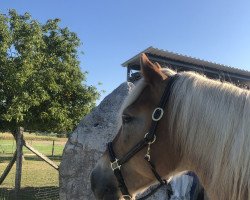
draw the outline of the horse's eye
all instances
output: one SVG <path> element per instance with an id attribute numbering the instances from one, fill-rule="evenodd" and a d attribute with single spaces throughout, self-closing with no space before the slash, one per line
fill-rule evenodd
<path id="1" fill-rule="evenodd" d="M 122 121 L 124 124 L 127 123 L 131 122 L 133 118 L 131 116 L 127 115 L 122 115 Z"/>

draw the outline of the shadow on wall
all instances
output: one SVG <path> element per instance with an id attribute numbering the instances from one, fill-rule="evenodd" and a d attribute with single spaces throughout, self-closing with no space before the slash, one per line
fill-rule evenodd
<path id="1" fill-rule="evenodd" d="M 20 194 L 18 195 L 18 199 L 21 200 L 45 200 L 43 199 L 58 200 L 59 198 L 59 187 L 25 187 L 27 188 L 23 188 L 20 190 Z M 15 199 L 15 193 L 14 189 L 4 188 L 0 188 L 0 199 L 3 200 L 11 200 Z"/>

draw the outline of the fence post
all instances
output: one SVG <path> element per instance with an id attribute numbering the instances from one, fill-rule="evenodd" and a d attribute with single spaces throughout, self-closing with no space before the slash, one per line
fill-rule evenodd
<path id="1" fill-rule="evenodd" d="M 16 160 L 16 168 L 15 185 L 15 198 L 16 200 L 20 199 L 18 197 L 21 185 L 22 166 L 22 157 L 23 153 L 22 149 L 23 145 L 23 133 L 24 129 L 22 127 L 18 127 L 16 138 L 17 157 Z"/>
<path id="2" fill-rule="evenodd" d="M 52 149 L 52 157 L 54 157 L 54 150 L 55 140 L 53 140 Z"/>

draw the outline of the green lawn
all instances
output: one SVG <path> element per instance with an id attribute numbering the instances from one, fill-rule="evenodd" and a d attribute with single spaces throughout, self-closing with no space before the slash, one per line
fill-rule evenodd
<path id="1" fill-rule="evenodd" d="M 37 150 L 42 153 L 48 156 L 52 155 L 52 145 L 53 147 L 52 141 L 25 141 L 28 143 Z M 16 148 L 15 141 L 13 140 L 0 140 L 0 155 L 1 157 L 1 154 L 13 154 Z M 55 156 L 59 156 L 62 155 L 63 147 L 64 149 L 65 142 L 57 141 L 55 141 L 54 150 L 54 154 Z M 31 153 L 28 149 L 24 147 L 23 150 L 24 154 L 29 154 Z M 1 158 L 0 158 L 0 162 L 1 162 Z"/>
<path id="2" fill-rule="evenodd" d="M 38 141 L 42 140 L 47 141 L 54 141 L 52 140 L 58 141 L 65 140 L 65 138 L 59 138 L 54 135 L 48 134 L 49 135 L 44 135 L 33 133 L 24 132 L 23 134 L 25 139 L 28 140 L 34 140 Z M 12 134 L 7 132 L 0 132 L 0 140 L 12 140 L 13 138 Z"/>
<path id="3" fill-rule="evenodd" d="M 42 161 L 37 160 L 33 157 L 30 161 L 30 157 L 26 157 L 23 162 L 22 171 L 21 184 L 21 188 L 20 192 L 18 196 L 18 200 L 45 200 L 43 199 L 52 200 L 59 200 L 59 181 L 58 177 L 59 175 L 58 171 L 53 168 L 46 163 Z M 15 180 L 15 164 L 12 169 L 0 187 L 0 200 L 11 200 L 15 199 L 14 194 L 15 194 L 14 190 Z M 7 164 L 5 161 L 4 163 L 0 163 L 0 173 L 1 175 Z M 53 161 L 59 165 L 60 161 Z"/>
<path id="4" fill-rule="evenodd" d="M 58 182 L 58 171 L 53 168 L 49 165 L 43 161 L 27 149 L 28 148 L 23 147 L 24 159 L 23 163 L 21 188 L 29 187 L 33 187 L 37 188 L 46 187 L 54 187 L 54 186 L 58 187 L 59 183 Z M 29 138 L 24 135 L 26 142 L 30 144 L 34 148 L 47 156 L 51 159 L 58 165 L 60 164 L 62 154 L 64 146 L 67 140 L 66 138 L 58 138 L 48 137 L 48 140 L 46 140 L 46 136 L 39 136 L 37 137 L 29 134 Z M 8 134 L 4 134 L 0 133 L 0 177 L 10 160 L 16 148 L 14 138 Z M 0 188 L 13 188 L 15 179 L 15 164 Z M 55 140 L 54 152 L 54 156 L 52 158 L 52 148 L 53 140 Z"/>
<path id="5" fill-rule="evenodd" d="M 49 137 L 43 136 L 39 136 L 32 134 L 25 133 L 24 136 L 25 141 L 28 143 L 37 150 L 42 153 L 48 156 L 52 155 L 52 150 L 53 142 L 54 140 L 54 156 L 58 156 L 62 155 L 62 152 L 65 144 L 67 140 L 66 138 L 60 138 L 48 136 Z M 15 143 L 15 141 L 11 134 L 7 133 L 0 133 L 0 158 L 1 154 L 5 154 L 10 155 L 8 154 L 13 154 L 16 148 Z M 31 152 L 27 149 L 24 146 L 23 150 L 25 155 L 26 154 L 30 154 Z M 1 158 L 0 160 L 1 163 Z"/>
<path id="6" fill-rule="evenodd" d="M 46 163 L 42 161 L 38 160 L 31 160 L 27 158 L 27 159 L 23 161 L 22 172 L 22 178 L 21 187 L 37 187 L 54 186 L 58 186 L 58 171 L 56 170 Z M 15 183 L 15 164 L 12 169 L 1 186 L 1 188 L 13 188 Z M 0 174 L 2 174 L 3 170 L 6 168 L 7 164 L 5 161 L 4 163 L 0 163 Z M 55 163 L 59 165 L 60 162 L 56 161 Z"/>

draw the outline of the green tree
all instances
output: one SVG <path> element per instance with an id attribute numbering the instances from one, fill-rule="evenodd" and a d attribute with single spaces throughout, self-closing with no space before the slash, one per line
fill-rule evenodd
<path id="1" fill-rule="evenodd" d="M 51 131 L 59 133 L 64 133 L 73 129 L 82 117 L 86 115 L 95 106 L 95 102 L 99 95 L 95 86 L 86 86 L 86 72 L 82 73 L 80 70 L 80 64 L 78 56 L 78 49 L 81 43 L 76 34 L 67 28 L 61 28 L 59 25 L 60 19 L 49 20 L 44 24 L 42 24 L 32 18 L 28 12 L 23 15 L 19 15 L 15 10 L 10 10 L 7 15 L 0 14 L 0 129 L 13 131 L 19 126 L 23 126 L 28 130 Z"/>

